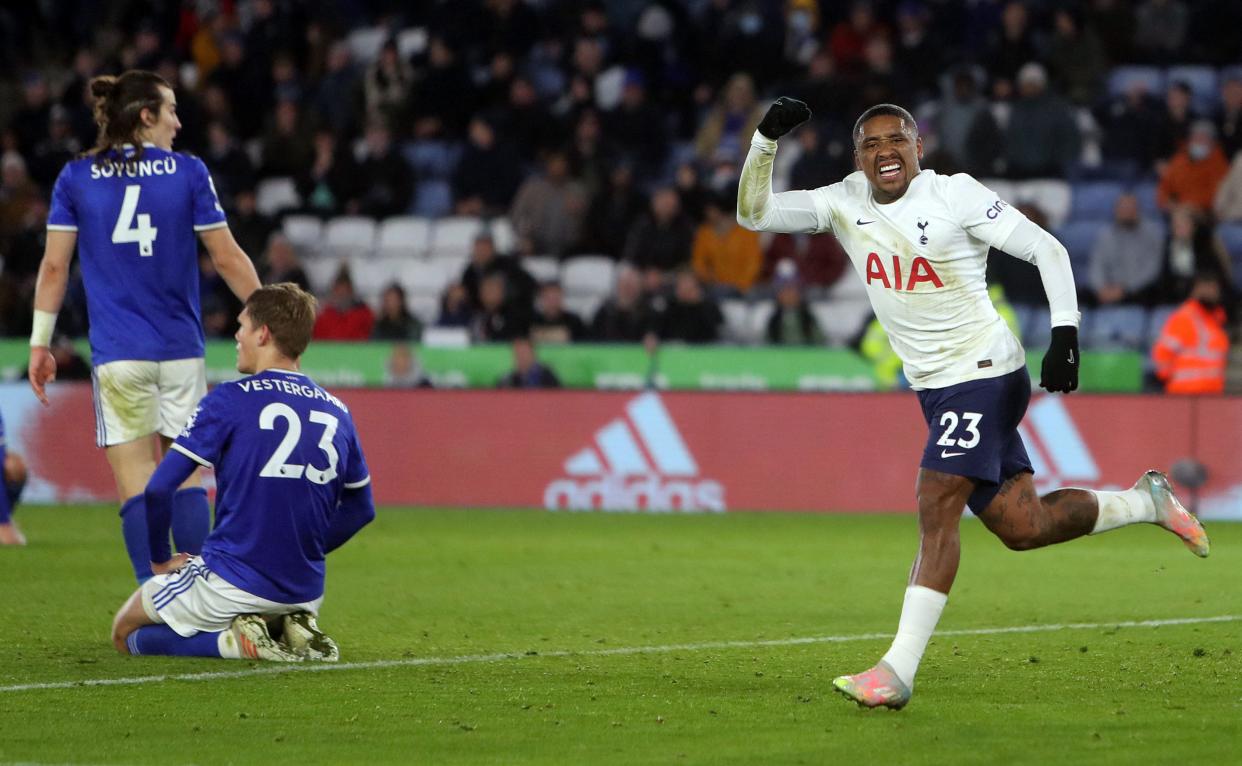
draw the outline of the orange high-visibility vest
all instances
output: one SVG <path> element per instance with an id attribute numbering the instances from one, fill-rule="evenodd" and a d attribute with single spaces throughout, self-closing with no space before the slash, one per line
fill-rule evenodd
<path id="1" fill-rule="evenodd" d="M 1208 310 L 1196 300 L 1188 300 L 1170 316 L 1152 350 L 1152 357 L 1158 378 L 1165 382 L 1166 392 L 1180 394 L 1223 393 L 1229 340 L 1223 328 L 1225 316 L 1222 308 Z"/>

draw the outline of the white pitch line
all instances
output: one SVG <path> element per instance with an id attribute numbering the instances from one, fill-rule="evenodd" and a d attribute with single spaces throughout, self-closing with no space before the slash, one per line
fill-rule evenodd
<path id="1" fill-rule="evenodd" d="M 299 672 L 322 672 L 402 667 L 443 666 L 541 658 L 599 657 L 724 649 L 774 647 L 887 639 L 893 633 L 867 633 L 850 635 L 726 641 L 542 652 L 511 652 L 443 657 L 432 657 L 325 664 L 280 664 L 234 671 L 156 675 L 0 686 L 0 693 L 77 688 L 138 685 L 171 681 L 195 681 L 222 680 Z M 1242 615 L 1223 615 L 1210 617 L 1164 619 L 1102 623 L 1041 624 L 937 631 L 934 636 L 974 636 L 1082 630 L 1157 627 L 1242 621 Z"/>

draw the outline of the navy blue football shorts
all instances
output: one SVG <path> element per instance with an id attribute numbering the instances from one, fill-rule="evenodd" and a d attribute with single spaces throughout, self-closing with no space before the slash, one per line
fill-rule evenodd
<path id="1" fill-rule="evenodd" d="M 966 382 L 940 389 L 925 389 L 917 392 L 924 416 L 929 428 L 929 435 L 921 463 L 922 468 L 974 479 L 977 486 L 966 503 L 973 513 L 981 514 L 998 492 L 1002 481 L 1024 472 L 1035 473 L 1017 428 L 1026 411 L 1031 395 L 1030 376 L 1024 367 L 1003 376 Z"/>

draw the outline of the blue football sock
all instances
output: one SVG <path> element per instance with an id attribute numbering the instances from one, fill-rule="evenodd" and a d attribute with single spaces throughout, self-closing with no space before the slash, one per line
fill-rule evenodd
<path id="1" fill-rule="evenodd" d="M 154 576 L 151 569 L 146 510 L 143 495 L 137 495 L 125 501 L 120 510 L 123 537 L 134 572 L 139 584 Z"/>
<path id="2" fill-rule="evenodd" d="M 139 628 L 128 636 L 126 643 L 132 655 L 155 655 L 197 657 L 221 657 L 219 646 L 219 632 L 201 632 L 189 637 L 183 637 L 166 625 L 148 625 Z"/>
<path id="3" fill-rule="evenodd" d="M 12 493 L 9 492 L 8 485 L 6 481 L 5 493 L 4 497 L 0 499 L 0 524 L 10 523 L 11 518 L 11 513 L 13 501 Z M 3 467 L 6 455 L 6 449 L 0 442 L 0 473 L 3 473 Z"/>
<path id="4" fill-rule="evenodd" d="M 201 553 L 203 542 L 210 530 L 211 519 L 206 490 L 200 486 L 180 490 L 174 495 L 172 517 L 171 521 L 172 535 L 176 551 L 197 555 Z"/>

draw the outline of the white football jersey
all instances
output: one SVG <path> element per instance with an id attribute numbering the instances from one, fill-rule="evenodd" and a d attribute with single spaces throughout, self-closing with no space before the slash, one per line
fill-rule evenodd
<path id="1" fill-rule="evenodd" d="M 901 199 L 889 204 L 877 204 L 865 175 L 858 170 L 840 182 L 810 191 L 819 231 L 835 234 L 867 287 L 870 302 L 904 368 L 912 389 L 941 388 L 971 380 L 999 376 L 1020 369 L 1026 361 L 1022 346 L 995 309 L 987 293 L 986 270 L 989 247 L 1000 247 L 1026 216 L 967 174 L 944 176 L 925 169 L 915 175 Z"/>

